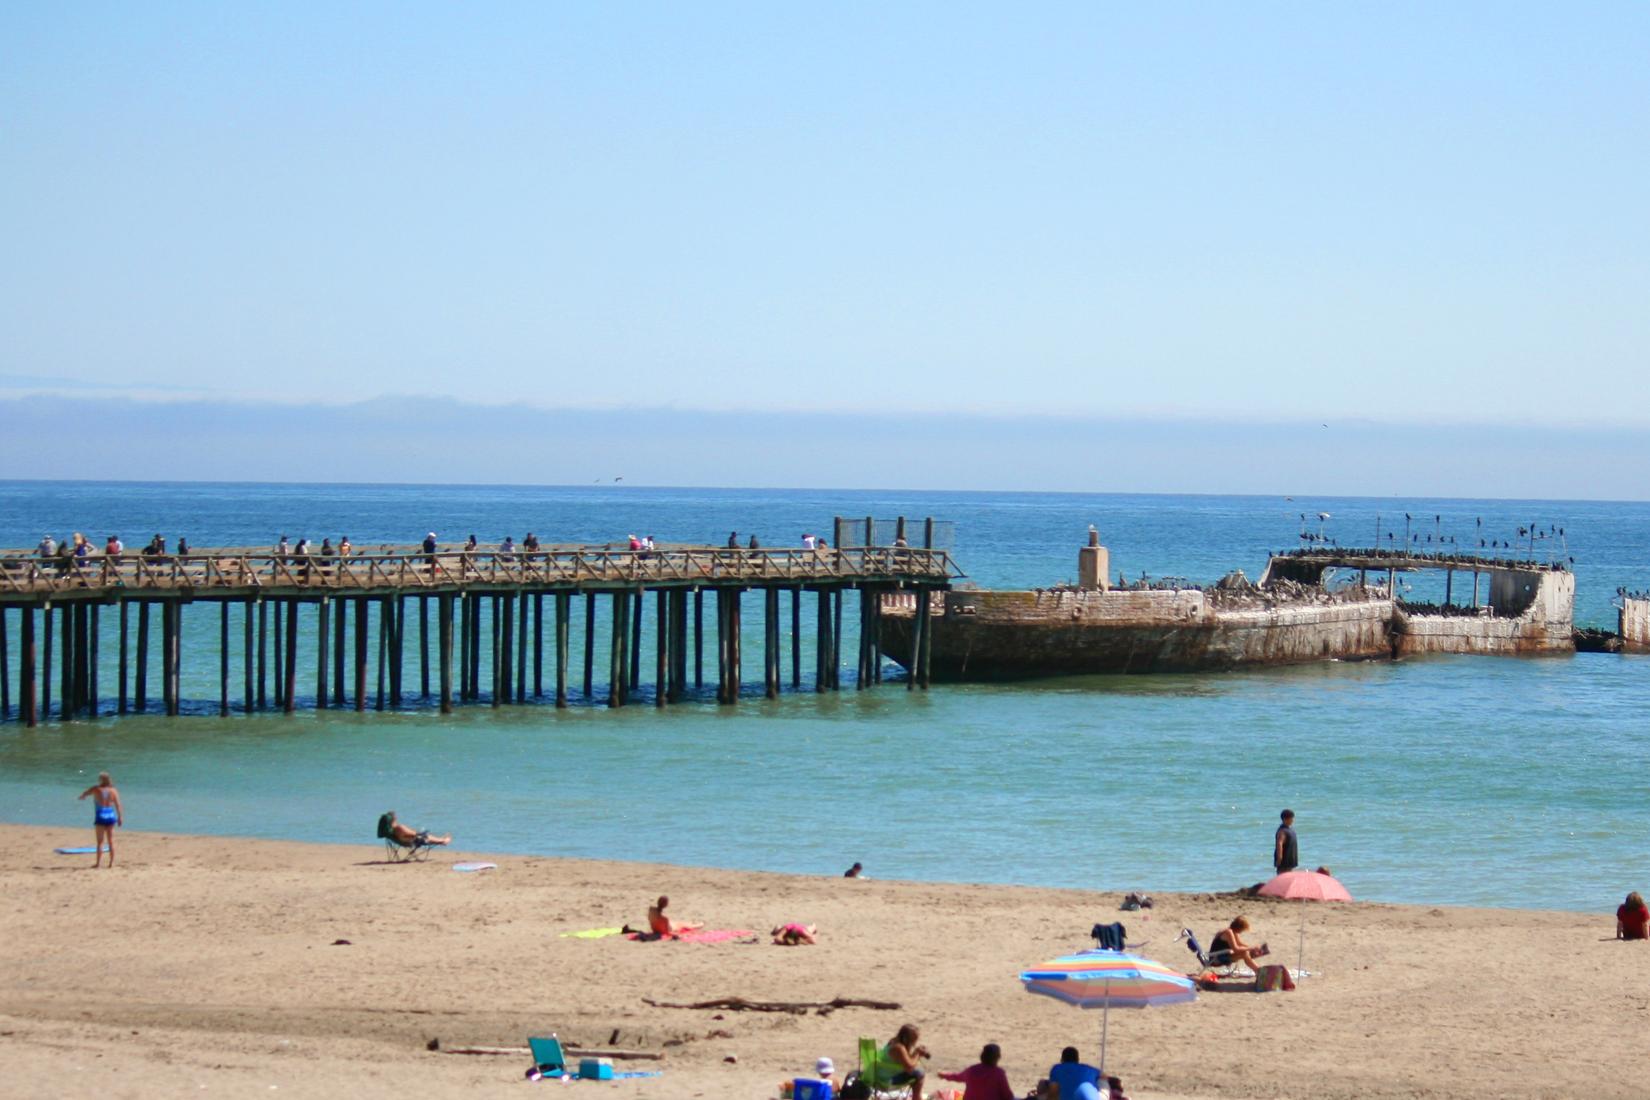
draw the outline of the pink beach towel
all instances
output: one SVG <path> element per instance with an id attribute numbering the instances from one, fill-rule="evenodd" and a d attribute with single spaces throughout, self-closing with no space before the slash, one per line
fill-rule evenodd
<path id="1" fill-rule="evenodd" d="M 680 933 L 666 938 L 682 942 L 709 944 L 720 943 L 755 935 L 752 930 L 708 929 L 700 929 L 695 931 Z M 633 940 L 655 938 L 642 933 L 627 933 L 627 938 Z"/>

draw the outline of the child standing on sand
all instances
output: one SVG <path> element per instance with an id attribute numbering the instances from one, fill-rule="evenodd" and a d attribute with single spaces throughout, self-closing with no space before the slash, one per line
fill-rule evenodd
<path id="1" fill-rule="evenodd" d="M 83 800 L 89 796 L 94 799 L 94 828 L 97 847 L 97 858 L 93 868 L 102 866 L 103 848 L 107 843 L 109 855 L 109 868 L 114 866 L 113 829 L 123 824 L 123 811 L 118 789 L 114 787 L 109 773 L 105 772 L 99 774 L 99 783 L 88 788 L 78 796 L 78 800 Z"/>

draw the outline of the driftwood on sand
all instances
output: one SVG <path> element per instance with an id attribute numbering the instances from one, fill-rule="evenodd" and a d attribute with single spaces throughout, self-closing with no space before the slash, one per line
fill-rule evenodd
<path id="1" fill-rule="evenodd" d="M 642 998 L 643 1003 L 652 1007 L 697 1010 L 716 1009 L 730 1011 L 749 1011 L 804 1015 L 810 1012 L 824 1017 L 841 1008 L 857 1007 L 891 1011 L 901 1009 L 901 1003 L 839 997 L 827 1002 L 776 1002 L 752 1001 L 742 997 L 724 997 L 700 1002 L 686 1003 L 657 1002 L 649 998 Z"/>

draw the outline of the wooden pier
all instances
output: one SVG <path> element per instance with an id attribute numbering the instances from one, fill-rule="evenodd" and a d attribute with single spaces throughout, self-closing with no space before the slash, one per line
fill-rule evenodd
<path id="1" fill-rule="evenodd" d="M 675 546 L 648 551 L 560 546 L 532 552 L 389 546 L 343 558 L 234 548 L 199 550 L 181 556 L 131 554 L 64 559 L 0 553 L 0 720 L 91 719 L 105 713 L 111 655 L 115 714 L 149 711 L 157 667 L 161 710 L 176 716 L 184 703 L 185 610 L 217 610 L 216 631 L 191 631 L 191 647 L 216 649 L 216 713 L 293 712 L 303 702 L 316 708 L 397 709 L 413 698 L 449 713 L 457 703 L 522 704 L 551 697 L 558 708 L 578 700 L 622 707 L 643 689 L 644 624 L 652 605 L 652 702 L 661 708 L 700 694 L 705 682 L 707 592 L 711 597 L 715 699 L 734 705 L 745 688 L 743 627 L 748 605 L 760 597 L 763 694 L 778 697 L 788 676 L 791 691 L 803 688 L 804 602 L 814 603 L 812 690 L 841 689 L 844 596 L 858 591 L 856 690 L 882 681 L 877 625 L 885 595 L 902 592 L 920 595 L 947 588 L 960 573 L 944 549 L 871 545 L 829 549 Z M 906 687 L 928 687 L 918 638 Z M 582 668 L 570 667 L 582 601 Z M 596 678 L 598 649 L 607 652 L 605 684 Z M 404 681 L 410 667 L 418 674 L 416 689 Z"/>

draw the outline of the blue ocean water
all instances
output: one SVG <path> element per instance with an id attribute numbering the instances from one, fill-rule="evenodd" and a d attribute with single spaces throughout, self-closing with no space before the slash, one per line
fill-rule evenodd
<path id="1" fill-rule="evenodd" d="M 1072 678 L 1015 686 L 946 686 L 910 693 L 896 680 L 872 691 L 762 699 L 755 684 L 734 709 L 704 699 L 670 709 L 574 707 L 466 708 L 446 718 L 417 705 L 384 715 L 334 711 L 216 718 L 215 615 L 203 605 L 190 611 L 184 690 L 197 714 L 0 727 L 0 821 L 80 824 L 88 812 L 73 797 L 98 769 L 115 773 L 136 828 L 333 841 L 365 841 L 382 810 L 457 833 L 463 847 L 833 874 L 857 858 L 877 877 L 1162 890 L 1226 889 L 1265 878 L 1277 809 L 1296 809 L 1305 863 L 1330 865 L 1359 897 L 1398 901 L 1608 910 L 1629 889 L 1650 887 L 1641 823 L 1649 749 L 1650 659 L 1613 656 L 1531 659 L 1446 658 L 1189 676 Z M 59 483 L 0 482 L 0 544 L 21 547 L 75 530 L 139 545 L 156 531 L 200 545 L 270 545 L 280 536 L 349 536 L 357 546 L 476 534 L 484 543 L 533 530 L 545 541 L 610 542 L 633 532 L 671 541 L 723 542 L 731 529 L 777 546 L 830 527 L 831 516 L 933 516 L 954 524 L 952 549 L 972 584 L 1026 587 L 1071 579 L 1088 524 L 1099 526 L 1117 571 L 1212 581 L 1233 567 L 1257 576 L 1268 550 L 1296 546 L 1303 526 L 1345 544 L 1368 543 L 1378 531 L 1412 535 L 1518 541 L 1517 528 L 1553 530 L 1534 553 L 1575 559 L 1578 622 L 1613 625 L 1612 593 L 1650 580 L 1650 505 L 1633 503 L 674 489 Z"/>

